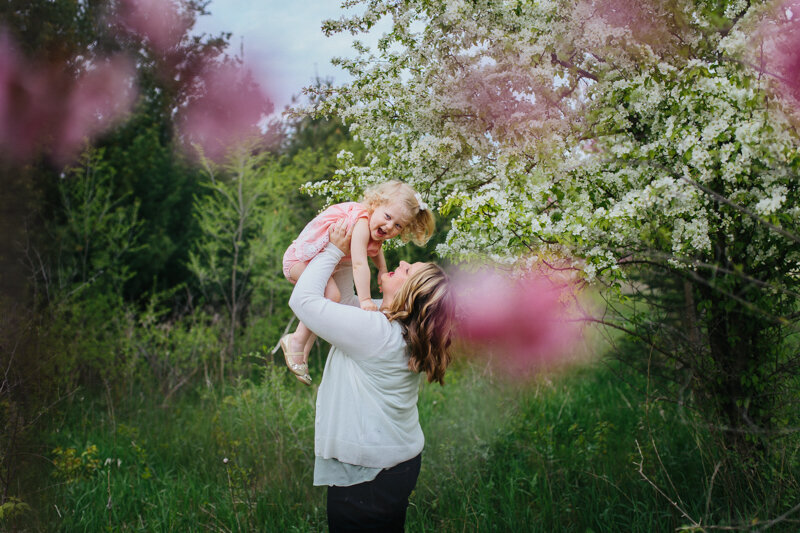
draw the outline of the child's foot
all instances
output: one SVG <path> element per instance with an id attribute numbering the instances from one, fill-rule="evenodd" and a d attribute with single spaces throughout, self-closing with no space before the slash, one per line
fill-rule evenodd
<path id="1" fill-rule="evenodd" d="M 292 341 L 294 341 L 292 333 L 283 336 L 280 341 L 280 346 L 284 353 L 285 361 L 288 368 L 294 373 L 298 380 L 307 385 L 311 385 L 311 378 L 308 372 L 308 367 L 305 361 L 305 355 L 303 350 L 304 346 L 297 347 L 297 343 Z"/>

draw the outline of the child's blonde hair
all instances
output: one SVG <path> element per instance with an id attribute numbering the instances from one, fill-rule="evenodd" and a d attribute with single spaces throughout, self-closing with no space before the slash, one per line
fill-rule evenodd
<path id="1" fill-rule="evenodd" d="M 392 180 L 369 188 L 365 193 L 361 202 L 371 212 L 381 204 L 393 202 L 397 202 L 406 207 L 411 216 L 409 223 L 403 228 L 399 236 L 404 242 L 412 241 L 416 244 L 421 246 L 427 243 L 435 230 L 435 218 L 430 208 L 423 201 L 421 197 L 412 187 L 405 183 L 396 180 Z"/>

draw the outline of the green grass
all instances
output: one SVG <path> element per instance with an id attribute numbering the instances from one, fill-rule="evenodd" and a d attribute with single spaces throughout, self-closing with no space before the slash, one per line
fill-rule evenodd
<path id="1" fill-rule="evenodd" d="M 549 381 L 543 378 L 505 402 L 509 412 L 473 462 L 473 467 L 453 474 L 449 484 L 437 467 L 438 461 L 432 461 L 428 475 L 421 478 L 418 490 L 420 496 L 437 494 L 443 505 L 434 513 L 427 509 L 414 518 L 422 530 L 453 531 L 646 531 L 671 530 L 682 523 L 667 505 L 640 479 L 635 466 L 635 441 L 643 413 L 624 396 L 632 396 L 632 391 L 610 379 L 609 373 L 600 368 L 584 368 Z M 474 452 L 465 448 L 457 452 L 463 456 Z M 455 457 L 451 464 L 463 464 Z"/>
<path id="2" fill-rule="evenodd" d="M 493 376 L 481 366 L 460 360 L 448 373 L 447 386 L 423 385 L 418 406 L 426 440 L 421 474 L 408 512 L 407 531 L 455 532 L 466 531 L 670 531 L 690 525 L 740 525 L 773 518 L 797 504 L 797 448 L 792 449 L 771 481 L 765 473 L 759 486 L 736 484 L 736 465 L 715 451 L 712 435 L 697 428 L 677 405 L 645 400 L 639 389 L 647 386 L 641 379 L 626 383 L 614 373 L 620 370 L 612 363 L 579 367 L 520 383 Z M 45 458 L 28 476 L 35 481 L 22 497 L 34 510 L 4 525 L 30 531 L 325 531 L 324 488 L 312 487 L 314 390 L 298 385 L 282 366 L 269 364 L 258 382 L 245 381 L 225 389 L 199 389 L 181 396 L 167 406 L 144 392 L 109 403 L 106 399 L 75 396 L 45 433 Z M 769 531 L 795 531 L 799 527 L 792 514 Z"/>
<path id="3" fill-rule="evenodd" d="M 216 531 L 265 529 L 279 531 L 307 531 L 324 520 L 324 491 L 311 487 L 313 459 L 313 399 L 311 391 L 292 382 L 281 367 L 269 366 L 260 385 L 245 382 L 224 391 L 213 390 L 183 396 L 176 404 L 161 408 L 156 398 L 138 397 L 117 404 L 114 418 L 101 400 L 76 399 L 57 426 L 63 428 L 49 434 L 50 448 L 76 449 L 76 457 L 94 444 L 99 463 L 94 467 L 88 459 L 70 473 L 51 465 L 49 479 L 40 476 L 49 486 L 41 493 L 36 531 Z"/>

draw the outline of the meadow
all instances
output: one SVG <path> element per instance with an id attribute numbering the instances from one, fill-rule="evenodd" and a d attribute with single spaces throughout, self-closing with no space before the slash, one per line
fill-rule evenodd
<path id="1" fill-rule="evenodd" d="M 420 477 L 408 510 L 407 531 L 708 531 L 718 529 L 796 531 L 799 523 L 789 517 L 770 524 L 770 512 L 797 501 L 798 443 L 786 444 L 783 459 L 757 477 L 743 475 L 735 462 L 721 454 L 712 434 L 682 407 L 649 395 L 647 378 L 631 372 L 607 354 L 565 369 L 543 371 L 523 382 L 497 372 L 486 358 L 459 358 L 452 366 L 445 386 L 421 384 L 419 410 L 426 441 Z M 197 387 L 166 402 L 145 388 L 120 398 L 76 392 L 42 434 L 42 460 L 28 462 L 35 469 L 28 501 L 33 509 L 4 524 L 11 531 L 325 531 L 325 489 L 312 486 L 314 389 L 299 386 L 280 363 L 267 358 L 253 361 L 254 375 L 227 387 Z"/>

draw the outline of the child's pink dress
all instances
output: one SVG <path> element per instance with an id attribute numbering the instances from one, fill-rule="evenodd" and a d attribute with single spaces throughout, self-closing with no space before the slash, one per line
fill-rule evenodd
<path id="1" fill-rule="evenodd" d="M 362 218 L 369 219 L 369 212 L 362 204 L 355 202 L 345 202 L 330 206 L 308 223 L 296 239 L 288 248 L 283 257 L 283 273 L 290 282 L 290 270 L 295 264 L 308 262 L 320 252 L 329 243 L 329 227 L 341 218 L 346 218 L 348 229 L 352 228 L 358 219 Z M 382 245 L 381 241 L 370 239 L 367 249 L 367 255 L 374 258 L 379 252 Z M 349 255 L 343 259 L 349 259 Z"/>

